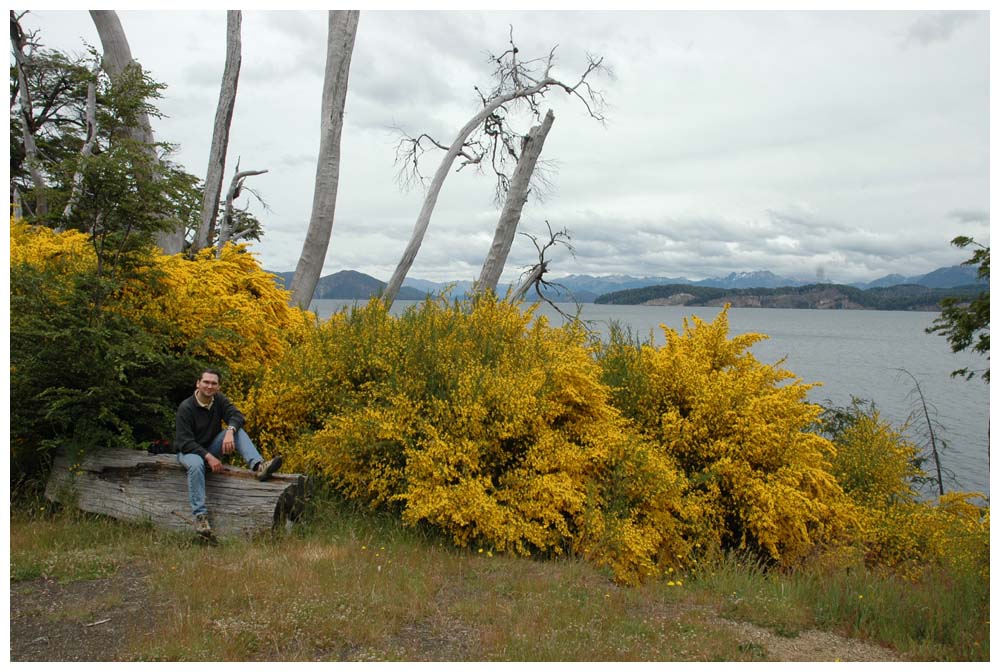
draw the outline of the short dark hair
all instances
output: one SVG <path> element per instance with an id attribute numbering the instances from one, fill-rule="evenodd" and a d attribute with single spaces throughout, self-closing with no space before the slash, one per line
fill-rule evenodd
<path id="1" fill-rule="evenodd" d="M 220 383 L 222 382 L 222 374 L 218 369 L 214 368 L 203 368 L 196 382 L 201 380 L 205 374 L 211 374 L 215 375 Z"/>

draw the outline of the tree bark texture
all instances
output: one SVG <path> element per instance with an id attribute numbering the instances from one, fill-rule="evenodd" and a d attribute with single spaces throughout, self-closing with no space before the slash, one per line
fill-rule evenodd
<path id="1" fill-rule="evenodd" d="M 148 521 L 159 527 L 184 532 L 193 531 L 193 519 L 188 498 L 186 470 L 173 454 L 155 455 L 128 449 L 102 449 L 84 457 L 78 466 L 71 465 L 71 458 L 64 452 L 57 454 L 45 493 L 46 499 L 75 506 L 82 510 L 129 521 Z M 260 483 L 249 470 L 228 466 L 222 473 L 206 473 L 206 493 L 210 519 L 215 535 L 219 537 L 249 536 L 276 528 L 298 518 L 307 496 L 308 481 L 300 474 L 275 474 L 267 481 Z"/>
<path id="2" fill-rule="evenodd" d="M 191 252 L 192 255 L 206 247 L 215 228 L 221 194 L 230 131 L 235 105 L 241 61 L 241 10 L 229 10 L 227 14 L 227 51 L 218 104 L 215 117 L 211 147 L 205 182 L 205 188 L 200 221 Z"/>
<path id="3" fill-rule="evenodd" d="M 292 305 L 308 309 L 326 257 L 333 226 L 339 177 L 340 147 L 351 59 L 359 20 L 359 11 L 329 11 L 328 20 L 328 46 L 321 109 L 321 133 L 311 216 L 302 250 L 290 288 Z"/>
<path id="4" fill-rule="evenodd" d="M 128 41 L 120 21 L 114 10 L 89 10 L 102 44 L 103 54 L 102 62 L 105 70 L 113 80 L 130 65 L 134 63 Z M 165 254 L 176 254 L 183 250 L 185 230 L 183 225 L 179 225 L 175 230 L 158 233 L 156 242 Z M 157 160 L 154 137 L 148 115 L 140 114 L 138 127 L 132 129 L 133 137 L 146 145 L 152 157 Z"/>
<path id="5" fill-rule="evenodd" d="M 477 291 L 481 293 L 495 291 L 506 262 L 521 216 L 523 208 L 527 200 L 530 181 L 548 133 L 554 121 L 554 114 L 550 108 L 544 118 L 542 124 L 532 127 L 523 140 L 522 150 L 512 177 L 488 256 L 484 263 L 477 285 Z"/>

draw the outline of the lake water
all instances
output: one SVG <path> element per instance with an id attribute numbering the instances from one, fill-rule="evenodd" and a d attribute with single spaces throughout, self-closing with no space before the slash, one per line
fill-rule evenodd
<path id="1" fill-rule="evenodd" d="M 783 366 L 807 383 L 823 383 L 809 392 L 811 402 L 848 406 L 852 396 L 874 401 L 884 418 L 900 426 L 913 416 L 908 434 L 920 445 L 926 444 L 926 423 L 922 415 L 913 415 L 920 403 L 912 380 L 899 369 L 907 370 L 917 379 L 930 408 L 945 474 L 945 489 L 989 492 L 989 386 L 978 378 L 971 381 L 950 377 L 950 372 L 963 366 L 978 369 L 988 365 L 987 358 L 967 353 L 952 353 L 944 337 L 924 333 L 938 313 L 892 311 L 732 308 L 729 312 L 730 335 L 752 332 L 766 334 L 769 338 L 754 345 L 751 352 L 762 362 L 773 363 L 784 358 Z M 658 345 L 665 341 L 660 323 L 680 332 L 684 318 L 694 315 L 707 322 L 718 315 L 720 308 L 664 306 L 622 306 L 582 304 L 582 317 L 597 332 L 606 337 L 612 320 L 645 337 L 652 331 Z M 311 307 L 321 319 L 356 302 L 335 300 L 315 300 Z M 565 319 L 545 303 L 537 310 L 557 326 Z M 418 302 L 396 301 L 392 311 L 398 314 Z M 562 310 L 573 313 L 575 306 L 561 303 Z M 940 440 L 948 444 L 942 451 Z"/>

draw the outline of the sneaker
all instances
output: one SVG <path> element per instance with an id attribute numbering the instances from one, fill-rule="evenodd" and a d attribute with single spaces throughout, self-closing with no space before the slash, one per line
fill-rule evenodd
<path id="1" fill-rule="evenodd" d="M 207 514 L 198 514 L 195 519 L 195 528 L 197 533 L 202 536 L 208 538 L 213 536 L 212 529 Z"/>
<path id="2" fill-rule="evenodd" d="M 278 455 L 270 460 L 259 463 L 255 466 L 256 478 L 260 481 L 266 481 L 279 469 L 282 463 L 282 455 Z"/>

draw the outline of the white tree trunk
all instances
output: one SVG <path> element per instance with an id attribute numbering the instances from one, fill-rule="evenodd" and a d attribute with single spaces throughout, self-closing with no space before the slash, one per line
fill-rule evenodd
<path id="1" fill-rule="evenodd" d="M 124 69 L 134 62 L 124 30 L 114 10 L 89 10 L 101 40 L 103 51 L 103 67 L 112 79 L 116 78 Z M 183 250 L 185 230 L 182 223 L 175 230 L 158 233 L 156 242 L 165 254 L 176 254 Z M 147 114 L 139 114 L 139 127 L 132 130 L 135 138 L 146 145 L 151 156 L 156 160 L 155 140 Z"/>
<path id="2" fill-rule="evenodd" d="M 11 40 L 14 53 L 20 101 L 20 112 L 22 119 L 22 133 L 25 150 L 26 161 L 35 189 L 35 208 L 34 213 L 39 216 L 44 216 L 48 212 L 47 189 L 47 183 L 40 169 L 40 162 L 33 132 L 33 113 L 30 92 L 27 85 L 27 79 L 24 69 L 24 55 L 20 27 L 16 24 L 13 10 L 11 16 Z"/>
<path id="3" fill-rule="evenodd" d="M 62 217 L 62 224 L 57 228 L 57 232 L 61 232 L 71 216 L 74 208 L 81 195 L 87 159 L 93 155 L 93 148 L 96 141 L 98 130 L 96 115 L 96 82 L 88 83 L 86 113 L 87 137 L 80 151 L 80 162 L 74 174 L 71 194 L 64 209 Z M 96 81 L 97 73 L 93 73 Z"/>
<path id="4" fill-rule="evenodd" d="M 548 133 L 554 121 L 554 114 L 550 108 L 545 116 L 542 124 L 531 128 L 523 142 L 521 154 L 511 180 L 504 204 L 496 229 L 494 239 L 483 267 L 477 285 L 477 291 L 481 293 L 495 291 L 506 262 L 528 195 L 530 181 Z"/>
<path id="5" fill-rule="evenodd" d="M 308 309 L 325 261 L 333 226 L 339 177 L 340 146 L 351 59 L 359 20 L 359 11 L 330 11 L 328 17 L 328 46 L 321 109 L 321 135 L 311 216 L 302 250 L 290 288 L 292 305 Z"/>
<path id="6" fill-rule="evenodd" d="M 215 228 L 221 192 L 231 124 L 234 111 L 241 61 L 241 10 L 229 10 L 227 14 L 227 52 L 218 105 L 215 118 L 200 221 L 191 252 L 192 255 L 207 246 L 210 237 Z"/>
<path id="7" fill-rule="evenodd" d="M 462 151 L 464 144 L 473 131 L 481 125 L 489 115 L 502 105 L 518 98 L 528 97 L 558 83 L 554 79 L 546 78 L 534 86 L 510 92 L 489 100 L 482 110 L 466 123 L 446 152 L 432 180 L 416 222 L 409 242 L 398 264 L 383 293 L 383 299 L 387 306 L 391 306 L 397 295 L 422 243 L 441 189 L 454 161 Z"/>

